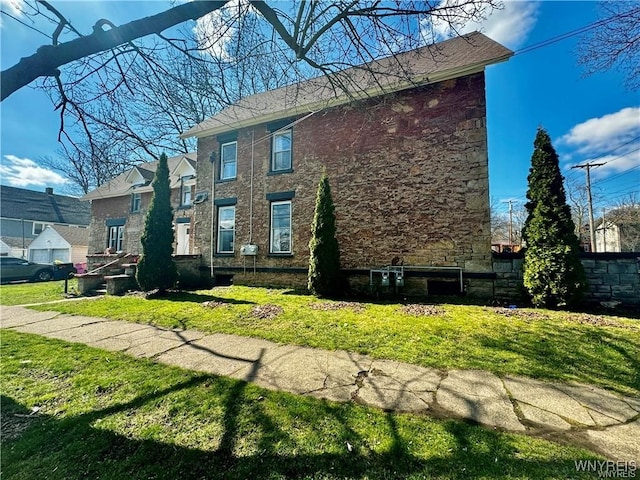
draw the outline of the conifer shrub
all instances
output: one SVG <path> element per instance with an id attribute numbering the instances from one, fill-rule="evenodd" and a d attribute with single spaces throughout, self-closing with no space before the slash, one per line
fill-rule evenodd
<path id="1" fill-rule="evenodd" d="M 568 204 L 559 165 L 559 160 L 548 133 L 540 127 L 535 138 L 528 181 L 527 202 L 525 206 L 528 214 L 523 230 L 523 239 L 526 244 L 524 261 L 523 283 L 531 298 L 533 304 L 538 307 L 555 308 L 563 308 L 575 306 L 579 302 L 586 287 L 586 278 L 579 257 L 580 248 Z"/>

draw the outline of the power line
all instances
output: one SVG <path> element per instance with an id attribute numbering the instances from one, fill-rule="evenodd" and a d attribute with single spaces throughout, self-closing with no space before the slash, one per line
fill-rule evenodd
<path id="1" fill-rule="evenodd" d="M 606 24 L 620 17 L 636 13 L 640 11 L 640 7 L 621 13 L 620 13 L 608 18 L 594 22 L 585 26 L 579 28 L 537 43 L 523 48 L 515 52 L 514 56 L 532 51 L 552 44 L 598 27 Z"/>
<path id="2" fill-rule="evenodd" d="M 43 35 L 49 39 L 52 39 L 52 36 L 32 26 L 5 11 L 6 10 L 1 10 L 1 13 L 6 15 L 12 19 L 25 26 Z"/>

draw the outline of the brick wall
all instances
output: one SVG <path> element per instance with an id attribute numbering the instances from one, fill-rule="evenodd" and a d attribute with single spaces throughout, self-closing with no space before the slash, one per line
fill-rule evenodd
<path id="1" fill-rule="evenodd" d="M 239 247 L 250 239 L 260 247 L 255 263 L 262 268 L 306 268 L 308 261 L 308 245 L 318 182 L 324 168 L 328 174 L 335 206 L 342 268 L 368 268 L 390 264 L 394 257 L 401 257 L 407 265 L 459 266 L 470 271 L 491 272 L 484 75 L 480 73 L 380 98 L 318 112 L 293 127 L 293 172 L 269 176 L 270 144 L 266 125 L 239 129 L 237 180 L 212 184 L 212 164 L 209 159 L 211 152 L 219 159 L 219 146 L 215 136 L 198 139 L 197 191 L 209 191 L 209 200 L 195 207 L 195 240 L 208 265 L 211 252 L 210 244 L 215 223 L 212 218 L 212 199 L 237 198 L 235 255 L 213 258 L 216 271 L 243 266 L 244 260 L 239 253 Z M 266 194 L 292 191 L 293 256 L 277 257 L 268 255 L 270 207 Z M 252 141 L 253 145 L 253 186 L 251 182 Z"/>

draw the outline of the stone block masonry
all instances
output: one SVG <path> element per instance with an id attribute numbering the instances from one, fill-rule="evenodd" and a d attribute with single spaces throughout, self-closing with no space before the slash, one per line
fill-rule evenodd
<path id="1" fill-rule="evenodd" d="M 633 253 L 581 253 L 581 262 L 584 268 L 589 286 L 585 296 L 585 302 L 596 304 L 613 301 L 629 306 L 640 306 L 640 252 Z M 524 297 L 524 291 L 522 283 L 522 272 L 523 256 L 519 254 L 494 254 L 493 267 L 496 277 L 494 284 L 494 295 L 497 299 L 507 301 L 522 301 Z"/>
<path id="2" fill-rule="evenodd" d="M 263 124 L 230 132 L 237 135 L 237 176 L 229 181 L 216 181 L 216 171 L 219 167 L 220 144 L 216 135 L 198 139 L 197 191 L 208 191 L 210 200 L 196 206 L 194 220 L 197 251 L 202 253 L 204 262 L 220 271 L 244 268 L 245 260 L 240 253 L 240 246 L 250 241 L 258 246 L 256 268 L 278 271 L 308 267 L 310 234 L 318 182 L 324 169 L 328 174 L 334 202 L 342 269 L 369 269 L 391 264 L 394 258 L 402 259 L 405 265 L 457 266 L 471 272 L 491 272 L 490 227 L 484 73 L 472 75 L 317 112 L 292 127 L 292 171 L 276 174 L 270 171 L 271 145 L 269 125 Z M 270 255 L 270 195 L 292 191 L 292 251 L 290 255 Z M 216 200 L 233 200 L 235 207 L 235 237 L 233 254 L 216 256 Z M 209 161 L 212 153 L 216 163 Z"/>

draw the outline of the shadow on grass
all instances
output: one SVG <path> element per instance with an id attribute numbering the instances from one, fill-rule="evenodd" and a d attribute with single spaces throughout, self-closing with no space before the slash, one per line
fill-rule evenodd
<path id="1" fill-rule="evenodd" d="M 376 452 L 367 446 L 367 442 L 352 425 L 354 419 L 341 405 L 318 401 L 313 416 L 317 418 L 320 409 L 321 418 L 342 426 L 339 436 L 345 448 L 309 453 L 310 448 L 296 448 L 295 442 L 269 413 L 262 403 L 246 393 L 247 384 L 243 382 L 216 382 L 215 377 L 200 375 L 153 393 L 140 396 L 128 402 L 65 419 L 42 416 L 22 430 L 17 438 L 2 442 L 2 468 L 5 478 L 56 478 L 144 479 L 151 478 L 212 479 L 279 478 L 371 478 L 382 479 L 442 477 L 454 479 L 465 479 L 480 476 L 487 478 L 502 478 L 507 473 L 515 477 L 540 478 L 579 477 L 572 461 L 526 459 L 521 457 L 517 446 L 502 434 L 458 422 L 444 422 L 444 431 L 453 442 L 447 454 L 420 457 L 413 450 L 412 439 L 403 434 L 401 423 L 411 421 L 411 417 L 388 413 L 383 415 L 387 425 L 382 427 L 391 444 L 384 452 Z M 149 402 L 155 402 L 174 392 L 207 384 L 222 400 L 222 433 L 219 443 L 211 438 L 212 450 L 189 448 L 147 439 L 130 438 L 95 426 L 99 420 L 116 413 L 132 412 Z M 248 428 L 263 432 L 249 454 L 238 454 L 239 445 L 246 443 L 246 419 L 242 415 L 250 415 L 254 424 Z M 24 412 L 25 408 L 9 397 L 1 396 L 3 416 Z"/>
<path id="2" fill-rule="evenodd" d="M 562 327 L 548 324 L 545 332 L 527 330 L 523 329 L 515 333 L 511 331 L 509 337 L 497 335 L 494 331 L 491 335 L 478 335 L 478 340 L 482 347 L 483 361 L 490 360 L 495 352 L 497 358 L 503 357 L 503 352 L 509 352 L 518 356 L 501 373 L 498 361 L 492 371 L 504 374 L 519 368 L 518 363 L 522 363 L 524 370 L 522 375 L 566 381 L 568 376 L 578 382 L 596 385 L 611 389 L 620 390 L 619 385 L 624 385 L 630 389 L 621 393 L 636 395 L 640 392 L 640 334 L 621 329 L 617 332 L 610 329 L 579 327 Z M 615 379 L 618 385 L 607 382 L 607 378 Z"/>
<path id="3" fill-rule="evenodd" d="M 189 302 L 193 303 L 216 302 L 228 304 L 249 305 L 254 305 L 255 302 L 244 300 L 240 300 L 229 298 L 218 297 L 213 295 L 180 290 L 166 292 L 166 295 L 151 296 L 146 299 L 151 301 L 156 300 L 166 300 L 174 302 Z"/>

